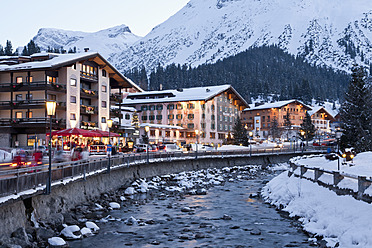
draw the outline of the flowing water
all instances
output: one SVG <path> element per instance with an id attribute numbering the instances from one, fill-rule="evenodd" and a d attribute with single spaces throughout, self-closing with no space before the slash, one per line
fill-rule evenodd
<path id="1" fill-rule="evenodd" d="M 314 246 L 308 240 L 308 236 L 302 232 L 298 222 L 290 219 L 283 213 L 277 211 L 257 197 L 257 193 L 264 186 L 264 182 L 273 177 L 272 173 L 259 173 L 255 179 L 247 180 L 237 180 L 233 182 L 227 182 L 222 186 L 216 186 L 209 189 L 207 195 L 193 195 L 166 197 L 162 196 L 150 199 L 145 195 L 138 195 L 138 203 L 109 212 L 113 220 L 103 223 L 97 223 L 101 229 L 97 235 L 83 239 L 69 242 L 70 247 L 103 248 L 128 247 L 264 247 L 307 247 Z M 146 225 L 128 225 L 124 221 L 132 216 L 137 220 L 142 219 Z"/>

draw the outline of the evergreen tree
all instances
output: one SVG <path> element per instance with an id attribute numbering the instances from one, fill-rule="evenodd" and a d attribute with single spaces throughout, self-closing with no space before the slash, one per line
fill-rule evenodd
<path id="1" fill-rule="evenodd" d="M 350 147 L 354 147 L 357 152 L 371 151 L 372 147 L 372 108 L 371 99 L 372 97 L 370 85 L 367 81 L 367 72 L 362 66 L 354 65 L 352 69 L 352 79 L 349 85 L 345 98 L 345 100 L 342 104 L 340 113 L 341 117 L 343 132 L 343 136 L 341 140 L 341 148 Z"/>
<path id="2" fill-rule="evenodd" d="M 27 44 L 27 50 L 28 54 L 26 55 L 31 55 L 37 53 L 41 52 L 40 51 L 40 48 L 35 44 L 33 40 L 29 40 L 31 41 Z"/>
<path id="3" fill-rule="evenodd" d="M 2 45 L 0 45 L 0 56 L 4 56 L 5 54 L 4 50 Z"/>
<path id="4" fill-rule="evenodd" d="M 26 46 L 25 45 L 21 54 L 22 55 L 24 56 L 29 55 L 28 51 Z"/>
<path id="5" fill-rule="evenodd" d="M 277 139 L 280 138 L 281 134 L 280 127 L 279 129 L 279 124 L 276 117 L 274 117 L 272 122 L 271 123 L 270 129 L 270 133 L 273 139 Z"/>
<path id="6" fill-rule="evenodd" d="M 283 125 L 286 131 L 287 141 L 289 138 L 289 130 L 290 130 L 292 126 L 291 117 L 289 110 L 287 110 L 287 112 L 285 116 L 284 117 L 284 121 Z"/>
<path id="7" fill-rule="evenodd" d="M 13 50 L 12 46 L 11 41 L 7 40 L 6 45 L 4 49 L 4 52 L 6 56 L 12 56 L 13 54 Z"/>
<path id="8" fill-rule="evenodd" d="M 244 127 L 240 119 L 241 118 L 236 118 L 235 124 L 233 130 L 233 143 L 236 145 L 241 145 L 248 146 L 248 136 L 247 131 Z"/>
<path id="9" fill-rule="evenodd" d="M 304 142 L 305 140 L 307 144 L 309 140 L 312 140 L 315 135 L 316 130 L 314 125 L 313 125 L 310 114 L 307 111 L 306 114 L 301 125 L 301 130 L 299 134 L 299 135 Z M 303 135 L 302 133 L 301 131 L 303 131 Z"/>

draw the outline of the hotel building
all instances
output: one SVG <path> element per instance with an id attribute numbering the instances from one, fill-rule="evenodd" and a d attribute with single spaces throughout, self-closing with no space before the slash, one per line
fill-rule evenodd
<path id="1" fill-rule="evenodd" d="M 179 144 L 192 143 L 196 142 L 213 145 L 220 145 L 224 142 L 226 134 L 233 131 L 233 127 L 236 119 L 240 117 L 240 112 L 245 108 L 249 107 L 247 103 L 231 85 L 223 85 L 219 86 L 213 86 L 171 90 L 154 91 L 129 94 L 123 101 L 122 105 L 137 109 L 141 126 L 148 126 L 150 130 L 148 134 L 150 143 L 175 142 Z"/>
<path id="2" fill-rule="evenodd" d="M 0 57 L 0 141 L 3 146 L 33 146 L 37 140 L 39 146 L 45 143 L 46 133 L 49 129 L 49 119 L 47 115 L 45 104 L 46 100 L 57 101 L 56 113 L 52 119 L 52 126 L 53 130 L 66 128 L 107 129 L 107 121 L 110 117 L 110 99 L 121 104 L 121 95 L 125 92 L 142 92 L 143 90 L 121 74 L 99 54 L 95 52 L 87 52 L 74 54 L 62 54 L 42 53 L 26 56 Z M 111 90 L 116 93 L 111 95 Z"/>

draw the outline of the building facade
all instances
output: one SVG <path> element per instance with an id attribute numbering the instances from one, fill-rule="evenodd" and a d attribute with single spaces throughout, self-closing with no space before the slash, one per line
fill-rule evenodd
<path id="1" fill-rule="evenodd" d="M 321 136 L 325 134 L 330 134 L 332 130 L 331 129 L 331 124 L 335 122 L 337 120 L 323 107 L 316 107 L 309 111 L 309 113 L 311 116 L 312 122 L 316 129 L 319 136 L 320 135 Z"/>
<path id="2" fill-rule="evenodd" d="M 6 58 L 0 56 L 0 132 L 2 132 L 1 141 L 4 146 L 33 146 L 36 141 L 39 146 L 45 144 L 47 130 L 49 130 L 49 119 L 46 112 L 45 102 L 49 100 L 57 102 L 56 114 L 52 117 L 52 126 L 53 130 L 68 128 L 107 129 L 107 121 L 110 117 L 110 105 L 111 89 L 121 92 L 134 91 L 143 91 L 123 76 L 98 53 L 87 52 L 76 54 L 61 54 L 41 53 L 29 56 Z"/>
<path id="3" fill-rule="evenodd" d="M 261 105 L 253 106 L 248 109 L 244 109 L 242 113 L 242 120 L 243 124 L 247 127 L 248 131 L 253 131 L 255 137 L 268 137 L 270 133 L 270 130 L 273 120 L 276 119 L 278 123 L 279 129 L 280 127 L 283 131 L 285 128 L 284 124 L 287 113 L 289 113 L 291 124 L 292 124 L 291 129 L 298 129 L 302 123 L 307 111 L 312 109 L 301 102 L 296 100 L 289 100 L 287 101 L 281 101 L 273 103 L 266 103 Z"/>
<path id="4" fill-rule="evenodd" d="M 150 124 L 149 138 L 153 143 L 170 142 L 176 142 L 180 144 L 200 142 L 200 143 L 218 146 L 224 142 L 226 134 L 232 131 L 236 118 L 240 118 L 240 112 L 249 105 L 246 102 L 235 90 L 231 85 L 222 85 L 220 86 L 200 87 L 184 89 L 157 91 L 129 94 L 123 102 L 123 106 L 130 106 L 136 108 L 141 122 L 141 126 L 146 126 L 146 123 Z M 173 130 L 168 126 L 176 126 L 183 129 Z M 164 130 L 157 128 L 155 124 L 163 126 Z"/>

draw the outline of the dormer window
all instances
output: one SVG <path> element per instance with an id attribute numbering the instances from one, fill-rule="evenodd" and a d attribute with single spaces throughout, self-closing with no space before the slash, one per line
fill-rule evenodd
<path id="1" fill-rule="evenodd" d="M 103 69 L 102 72 L 102 77 L 107 77 L 107 73 L 106 70 Z"/>

